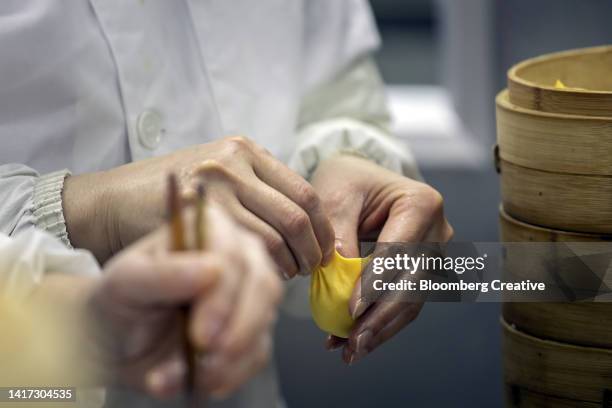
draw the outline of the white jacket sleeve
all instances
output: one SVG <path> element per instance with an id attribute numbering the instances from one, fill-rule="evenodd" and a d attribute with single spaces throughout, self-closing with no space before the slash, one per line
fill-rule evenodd
<path id="1" fill-rule="evenodd" d="M 63 170 L 40 176 L 36 171 L 26 166 L 18 164 L 0 165 L 0 222 L 0 232 L 12 236 L 34 227 L 44 230 L 55 236 L 67 246 L 70 247 L 70 242 L 68 238 L 63 212 L 62 201 L 62 192 L 65 178 L 70 174 L 68 170 Z"/>
<path id="2" fill-rule="evenodd" d="M 17 299 L 27 296 L 41 281 L 45 275 L 55 273 L 96 276 L 100 274 L 100 269 L 99 265 L 91 253 L 83 250 L 75 250 L 67 248 L 55 237 L 45 232 L 31 228 L 12 237 L 0 233 L 0 295 L 8 295 Z"/>
<path id="3" fill-rule="evenodd" d="M 407 146 L 389 133 L 390 119 L 383 82 L 372 56 L 381 43 L 369 3 L 365 0 L 347 0 L 341 1 L 311 0 L 306 3 L 304 29 L 302 101 L 300 110 L 297 146 L 289 162 L 289 166 L 308 179 L 320 161 L 343 150 L 364 156 L 387 168 L 413 178 L 420 178 L 416 163 Z"/>
<path id="4" fill-rule="evenodd" d="M 303 101 L 300 119 L 297 148 L 289 161 L 290 167 L 306 178 L 310 177 L 320 162 L 333 155 L 344 152 L 358 154 L 367 158 L 388 169 L 416 179 L 421 179 L 416 162 L 407 145 L 389 132 L 390 119 L 383 83 L 375 63 L 369 55 L 356 60 L 345 70 L 339 73 L 335 79 L 306 95 Z"/>

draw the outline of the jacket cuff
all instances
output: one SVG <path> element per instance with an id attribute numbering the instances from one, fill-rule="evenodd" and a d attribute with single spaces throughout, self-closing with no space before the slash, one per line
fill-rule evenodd
<path id="1" fill-rule="evenodd" d="M 409 149 L 402 142 L 391 137 L 386 132 L 375 126 L 349 118 L 338 118 L 317 123 L 309 126 L 300 132 L 298 147 L 289 161 L 289 167 L 309 181 L 318 165 L 327 158 L 339 154 L 351 154 L 366 158 L 387 169 L 417 180 L 423 180 L 415 161 Z"/>
<path id="2" fill-rule="evenodd" d="M 51 173 L 41 176 L 34 185 L 33 196 L 33 204 L 34 208 L 33 213 L 36 227 L 50 233 L 61 240 L 67 247 L 72 248 L 67 232 L 63 210 L 62 201 L 62 194 L 65 178 L 71 175 L 69 171 L 65 169 L 63 170 Z"/>

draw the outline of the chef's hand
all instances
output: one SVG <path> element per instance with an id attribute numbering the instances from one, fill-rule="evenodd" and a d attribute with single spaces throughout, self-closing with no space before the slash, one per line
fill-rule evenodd
<path id="1" fill-rule="evenodd" d="M 190 341 L 202 354 L 196 360 L 195 368 L 198 372 L 196 386 L 215 396 L 225 396 L 251 377 L 267 362 L 271 345 L 271 327 L 276 317 L 276 307 L 281 297 L 282 287 L 273 263 L 262 244 L 254 235 L 239 228 L 220 209 L 208 208 L 206 229 L 208 247 L 205 252 L 170 252 L 169 228 L 164 227 L 126 249 L 106 264 L 104 275 L 88 300 L 89 320 L 100 323 L 100 335 L 96 336 L 107 361 L 113 362 L 109 377 L 161 397 L 172 396 L 184 388 L 188 369 L 185 342 Z M 184 306 L 189 306 L 189 315 L 185 321 Z M 185 322 L 188 326 L 187 338 L 184 326 Z"/>
<path id="2" fill-rule="evenodd" d="M 330 218 L 336 234 L 336 246 L 339 252 L 346 257 L 359 257 L 358 237 L 380 231 L 377 242 L 446 242 L 453 236 L 453 230 L 444 217 L 442 197 L 437 191 L 425 184 L 399 175 L 359 157 L 347 155 L 338 155 L 321 163 L 313 176 L 312 184 L 321 198 L 324 207 Z M 325 346 L 332 349 L 344 346 L 343 359 L 350 364 L 363 357 L 389 339 L 416 318 L 422 306 L 422 302 L 392 302 L 393 293 L 387 293 L 375 303 L 367 304 L 361 297 L 361 279 L 358 279 L 350 304 L 350 314 L 358 320 L 347 341 L 330 335 Z"/>
<path id="3" fill-rule="evenodd" d="M 285 277 L 289 278 L 298 273 L 307 274 L 322 261 L 327 264 L 333 253 L 334 234 L 329 221 L 322 209 L 319 198 L 310 184 L 252 141 L 242 137 L 229 137 L 210 143 L 191 147 L 166 156 L 135 162 L 104 172 L 74 176 L 66 179 L 63 196 L 64 213 L 70 239 L 74 246 L 90 249 L 101 263 L 122 248 L 160 225 L 164 217 L 166 176 L 170 172 L 176 173 L 182 185 L 193 189 L 196 180 L 204 180 L 208 198 L 220 204 L 240 224 L 260 236 Z"/>

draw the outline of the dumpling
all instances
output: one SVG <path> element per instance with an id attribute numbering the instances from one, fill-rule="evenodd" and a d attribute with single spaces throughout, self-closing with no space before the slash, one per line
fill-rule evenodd
<path id="1" fill-rule="evenodd" d="M 321 330 L 339 337 L 347 338 L 355 322 L 349 312 L 349 302 L 355 285 L 361 274 L 362 268 L 366 264 L 366 259 L 360 258 L 345 258 L 336 251 L 332 260 L 328 265 L 317 267 L 312 274 L 310 289 L 310 306 L 313 319 Z"/>

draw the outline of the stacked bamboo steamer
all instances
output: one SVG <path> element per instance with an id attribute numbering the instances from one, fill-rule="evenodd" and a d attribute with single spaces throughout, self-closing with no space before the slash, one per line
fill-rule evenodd
<path id="1" fill-rule="evenodd" d="M 500 210 L 501 236 L 504 242 L 538 241 L 548 242 L 612 242 L 612 45 L 551 54 L 525 61 L 513 67 L 508 74 L 508 89 L 497 95 L 497 136 L 496 162 L 501 178 L 502 206 Z M 503 308 L 504 358 L 507 405 L 521 407 L 593 407 L 612 406 L 612 303 L 506 303 Z"/>

